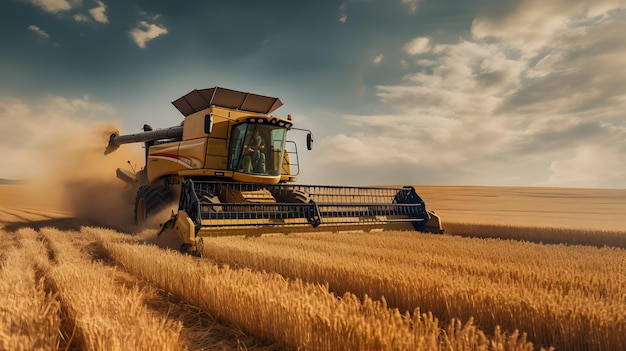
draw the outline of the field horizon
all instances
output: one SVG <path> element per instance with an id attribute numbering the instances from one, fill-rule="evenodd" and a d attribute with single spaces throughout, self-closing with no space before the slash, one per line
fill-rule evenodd
<path id="1" fill-rule="evenodd" d="M 570 229 L 626 230 L 626 189 L 535 187 L 505 186 L 487 186 L 413 185 L 426 204 L 427 209 L 435 212 L 442 217 L 444 222 L 461 223 L 469 223 L 558 227 Z M 57 190 L 45 198 L 39 196 L 49 185 L 38 183 L 21 183 L 4 184 L 0 183 L 0 206 L 4 205 L 45 208 L 58 211 L 71 211 L 74 205 L 55 197 Z M 107 182 L 105 190 L 122 191 L 119 183 L 117 188 Z M 88 187 L 84 192 L 94 189 Z"/>

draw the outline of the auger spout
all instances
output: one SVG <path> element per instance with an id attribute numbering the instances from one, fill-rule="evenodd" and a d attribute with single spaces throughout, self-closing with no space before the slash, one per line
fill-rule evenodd
<path id="1" fill-rule="evenodd" d="M 176 126 L 164 129 L 151 130 L 151 127 L 145 125 L 144 130 L 148 129 L 148 130 L 140 133 L 124 135 L 119 135 L 116 133 L 110 134 L 109 141 L 104 153 L 107 155 L 115 151 L 120 145 L 125 144 L 139 142 L 150 142 L 165 139 L 173 139 L 182 138 L 183 134 L 183 126 Z"/>

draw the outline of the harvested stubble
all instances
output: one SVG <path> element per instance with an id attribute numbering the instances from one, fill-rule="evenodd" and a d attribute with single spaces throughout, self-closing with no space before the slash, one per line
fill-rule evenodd
<path id="1" fill-rule="evenodd" d="M 493 350 L 533 350 L 532 344 L 527 342 L 524 335 L 507 336 L 498 332 L 493 338 L 489 339 L 469 321 L 465 325 L 453 319 L 446 330 L 441 329 L 437 320 L 432 314 L 415 310 L 412 315 L 388 308 L 384 300 L 375 301 L 365 296 L 361 299 L 347 292 L 340 298 L 329 292 L 327 285 L 307 284 L 299 280 L 287 281 L 280 275 L 219 267 L 204 260 L 199 260 L 149 246 L 115 242 L 104 240 L 103 245 L 113 259 L 133 274 L 143 277 L 187 302 L 195 305 L 214 315 L 238 325 L 249 333 L 275 342 L 285 348 L 305 350 L 361 350 L 365 349 L 388 350 L 448 350 L 452 349 Z"/>
<path id="2" fill-rule="evenodd" d="M 16 234 L 10 234 L 20 237 L 18 245 L 7 249 L 3 254 L 3 259 L 0 265 L 0 350 L 57 350 L 59 345 L 60 305 L 54 294 L 46 293 L 43 282 L 35 268 L 34 262 L 37 257 L 46 256 L 46 251 L 42 243 L 34 239 L 35 235 L 32 231 L 25 229 Z M 8 234 L 0 232 L 2 239 L 9 238 Z"/>
<path id="3" fill-rule="evenodd" d="M 564 350 L 607 350 L 626 348 L 626 295 L 622 292 L 626 283 L 626 253 L 623 249 L 556 245 L 542 245 L 501 240 L 468 238 L 400 232 L 391 233 L 317 234 L 247 238 L 234 237 L 205 239 L 203 250 L 205 256 L 219 263 L 278 273 L 289 278 L 300 278 L 309 282 L 328 283 L 331 290 L 339 294 L 349 291 L 360 296 L 384 297 L 389 305 L 408 312 L 418 307 L 432 312 L 442 320 L 474 318 L 482 330 L 492 330 L 497 326 L 510 331 L 517 329 L 528 332 L 530 340 L 541 345 L 552 345 Z"/>
<path id="4" fill-rule="evenodd" d="M 446 231 L 452 235 L 467 236 L 485 238 L 493 238 L 526 241 L 549 244 L 590 245 L 598 247 L 610 246 L 613 247 L 626 248 L 626 231 L 595 230 L 583 229 L 570 229 L 554 227 L 528 227 L 505 225 L 497 225 L 462 223 L 446 223 Z M 626 220 L 624 225 L 626 228 Z"/>
<path id="5" fill-rule="evenodd" d="M 69 319 L 73 321 L 76 331 L 75 340 L 67 340 L 68 345 L 75 341 L 85 350 L 178 350 L 182 347 L 179 342 L 180 324 L 162 317 L 147 309 L 143 301 L 143 296 L 138 287 L 127 287 L 115 282 L 111 273 L 112 268 L 96 262 L 91 262 L 72 244 L 71 233 L 45 228 L 42 232 L 54 255 L 55 263 L 47 273 L 47 278 L 59 294 L 63 308 Z"/>

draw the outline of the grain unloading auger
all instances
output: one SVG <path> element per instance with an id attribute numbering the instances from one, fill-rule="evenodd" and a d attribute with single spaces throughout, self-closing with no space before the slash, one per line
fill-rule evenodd
<path id="1" fill-rule="evenodd" d="M 146 166 L 135 174 L 118 168 L 117 176 L 136 190 L 135 205 L 135 220 L 139 224 L 178 200 L 178 210 L 163 226 L 164 230 L 172 228 L 179 234 L 183 244 L 182 248 L 187 248 L 201 237 L 239 234 L 248 235 L 318 231 L 341 231 L 391 229 L 405 229 L 439 233 L 443 232 L 438 216 L 427 211 L 424 203 L 413 187 L 365 187 L 298 185 L 294 183 L 299 169 L 296 143 L 286 140 L 287 131 L 302 130 L 294 127 L 290 115 L 285 119 L 270 114 L 283 104 L 280 99 L 215 87 L 210 89 L 194 90 L 171 103 L 186 117 L 180 125 L 165 129 L 154 130 L 146 124 L 142 133 L 126 135 L 111 134 L 105 154 L 115 151 L 123 143 L 145 142 Z M 307 147 L 310 151 L 313 140 L 311 131 L 307 135 Z"/>

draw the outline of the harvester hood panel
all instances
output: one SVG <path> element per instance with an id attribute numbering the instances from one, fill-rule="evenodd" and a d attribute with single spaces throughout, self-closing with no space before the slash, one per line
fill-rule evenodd
<path id="1" fill-rule="evenodd" d="M 258 113 L 268 114 L 276 110 L 283 104 L 279 98 L 265 96 L 217 87 L 206 89 L 194 90 L 174 101 L 172 103 L 185 117 L 197 112 L 208 108 L 212 106 L 218 106 L 232 109 L 248 111 Z"/>

